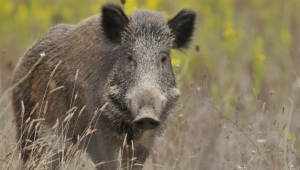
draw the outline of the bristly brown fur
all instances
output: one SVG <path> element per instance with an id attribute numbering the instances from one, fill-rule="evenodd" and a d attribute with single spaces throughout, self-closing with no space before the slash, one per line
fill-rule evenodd
<path id="1" fill-rule="evenodd" d="M 120 148 L 125 144 L 134 149 L 123 150 L 121 156 L 123 165 L 132 158 L 133 163 L 144 163 L 151 149 L 156 138 L 160 136 L 166 126 L 168 117 L 173 110 L 180 93 L 176 87 L 175 79 L 171 64 L 170 52 L 171 48 L 180 48 L 187 45 L 191 38 L 194 27 L 193 13 L 179 13 L 174 19 L 169 21 L 160 13 L 143 10 L 138 11 L 128 18 L 119 6 L 109 4 L 102 7 L 102 15 L 96 15 L 88 18 L 77 25 L 58 25 L 52 28 L 30 48 L 19 61 L 14 73 L 12 84 L 20 83 L 13 89 L 12 96 L 13 105 L 20 143 L 25 168 L 34 168 L 36 164 L 29 164 L 29 159 L 37 162 L 51 149 L 54 153 L 52 159 L 55 159 L 48 168 L 57 169 L 64 162 L 65 156 L 70 157 L 75 153 L 67 151 L 75 146 L 79 149 L 85 148 L 94 163 L 107 162 L 96 169 L 118 169 L 118 163 L 114 161 L 118 159 Z M 161 123 L 158 128 L 151 130 L 138 129 L 133 122 L 145 110 L 156 116 Z M 48 137 L 52 140 L 48 144 L 40 145 L 41 149 L 32 148 L 34 143 L 39 140 Z M 40 59 L 39 64 L 33 68 L 32 73 L 22 81 L 20 81 Z M 134 169 L 140 169 L 140 166 L 133 166 Z M 188 37 L 183 39 L 181 33 Z M 66 144 L 57 144 L 58 141 Z"/>

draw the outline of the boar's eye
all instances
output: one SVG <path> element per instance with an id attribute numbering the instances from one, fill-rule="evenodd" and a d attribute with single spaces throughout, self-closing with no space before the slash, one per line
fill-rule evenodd
<path id="1" fill-rule="evenodd" d="M 161 60 L 162 64 L 163 63 L 166 61 L 167 57 L 165 56 L 163 56 Z"/>
<path id="2" fill-rule="evenodd" d="M 135 68 L 136 64 L 136 63 L 132 55 L 133 54 L 127 54 L 127 60 L 130 64 L 130 66 L 133 70 Z"/>
<path id="3" fill-rule="evenodd" d="M 167 53 L 163 53 L 161 57 L 161 63 L 165 63 L 168 58 L 169 54 Z"/>
<path id="4" fill-rule="evenodd" d="M 133 60 L 132 53 L 128 52 L 126 54 L 128 61 L 132 62 Z"/>
<path id="5" fill-rule="evenodd" d="M 128 55 L 128 59 L 131 63 L 133 60 L 133 59 L 131 55 Z"/>

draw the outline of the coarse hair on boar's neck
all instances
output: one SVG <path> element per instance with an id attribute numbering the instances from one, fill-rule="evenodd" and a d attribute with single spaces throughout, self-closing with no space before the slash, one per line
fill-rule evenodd
<path id="1" fill-rule="evenodd" d="M 120 6 L 112 4 L 102 6 L 101 14 L 90 17 L 75 25 L 60 24 L 50 29 L 47 33 L 31 46 L 19 61 L 13 75 L 13 81 L 12 102 L 18 131 L 17 136 L 23 162 L 23 168 L 28 169 L 44 167 L 51 169 L 64 169 L 68 162 L 78 149 L 85 149 L 98 170 L 116 169 L 130 166 L 134 169 L 142 169 L 140 165 L 144 163 L 151 149 L 156 138 L 160 137 L 168 122 L 168 118 L 174 110 L 180 93 L 176 87 L 176 83 L 171 63 L 170 50 L 187 48 L 193 35 L 195 22 L 195 12 L 185 9 L 181 10 L 176 16 L 169 20 L 162 13 L 145 10 L 139 10 L 127 17 Z"/>

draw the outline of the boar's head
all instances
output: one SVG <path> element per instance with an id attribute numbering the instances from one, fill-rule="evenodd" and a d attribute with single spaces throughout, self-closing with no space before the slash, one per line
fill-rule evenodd
<path id="1" fill-rule="evenodd" d="M 180 94 L 179 90 L 176 87 L 176 83 L 171 63 L 170 51 L 172 48 L 177 49 L 186 48 L 191 40 L 194 29 L 195 21 L 195 13 L 190 10 L 182 10 L 176 16 L 169 20 L 161 13 L 144 10 L 140 10 L 127 17 L 119 6 L 110 4 L 102 7 L 102 21 L 103 33 L 109 42 L 114 44 L 120 51 L 116 56 L 116 60 L 112 73 L 109 78 L 110 94 L 109 96 L 113 103 L 119 107 L 122 112 L 130 117 L 136 127 L 143 130 L 149 130 L 157 128 L 167 117 L 169 112 L 174 106 Z"/>

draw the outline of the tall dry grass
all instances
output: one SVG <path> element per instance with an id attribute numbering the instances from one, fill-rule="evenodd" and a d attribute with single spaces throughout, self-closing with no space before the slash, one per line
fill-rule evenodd
<path id="1" fill-rule="evenodd" d="M 179 112 L 172 117 L 171 123 L 166 130 L 165 136 L 159 139 L 145 165 L 145 169 L 296 169 L 300 169 L 299 148 L 299 137 L 297 133 L 292 133 L 299 131 L 299 96 L 300 82 L 296 74 L 294 81 L 283 85 L 289 90 L 275 91 L 271 89 L 265 99 L 261 99 L 254 89 L 247 89 L 235 90 L 238 96 L 233 113 L 226 113 L 226 106 L 222 101 L 227 99 L 221 98 L 220 104 L 216 104 L 210 93 L 210 78 L 204 74 L 199 74 L 197 80 L 185 86 L 179 107 Z M 50 130 L 42 131 L 48 134 L 35 141 L 28 140 L 29 145 L 26 149 L 32 150 L 32 159 L 24 166 L 30 168 L 43 169 L 48 167 L 49 163 L 57 161 L 53 155 L 59 154 L 64 158 L 60 162 L 60 166 L 64 169 L 91 169 L 106 163 L 104 162 L 93 163 L 83 149 L 79 149 L 79 145 L 70 144 L 71 139 L 67 139 L 64 135 L 68 130 L 70 120 L 77 109 L 85 109 L 74 106 L 67 112 L 65 117 L 57 122 Z M 10 104 L 9 91 L 3 91 L 1 98 L 1 123 L 0 142 L 1 148 L 0 169 L 21 169 L 21 160 L 20 151 L 17 146 L 20 142 L 15 139 L 16 130 L 14 125 L 19 122 L 13 120 Z M 90 134 L 95 132 L 91 123 L 82 136 L 78 136 L 79 143 L 88 143 Z M 28 123 L 28 128 L 36 128 L 41 131 L 44 118 L 33 120 L 20 120 Z M 128 158 L 128 163 L 124 164 L 121 157 L 117 160 L 110 161 L 119 161 L 120 169 L 130 169 L 135 158 Z M 233 84 L 232 89 L 244 83 L 242 75 Z M 120 148 L 120 156 L 128 147 L 125 143 Z M 97 119 L 103 107 L 94 113 L 94 119 Z M 47 107 L 43 108 L 42 112 L 47 112 Z M 76 119 L 80 120 L 80 113 Z M 55 93 L 55 89 L 49 93 Z"/>
<path id="2" fill-rule="evenodd" d="M 190 51 L 185 54 L 181 53 L 174 53 L 173 58 L 174 67 L 182 95 L 179 110 L 173 117 L 171 122 L 165 132 L 165 136 L 159 139 L 145 165 L 145 169 L 188 169 L 193 170 L 204 169 L 222 169 L 226 170 L 239 169 L 246 169 L 295 170 L 300 169 L 300 144 L 299 137 L 300 129 L 299 118 L 300 70 L 299 64 L 300 22 L 299 14 L 300 3 L 296 0 L 287 1 L 275 0 L 251 0 L 247 1 L 227 0 L 210 1 L 204 0 L 193 0 L 181 1 L 165 0 L 151 6 L 155 9 L 167 11 L 169 15 L 174 14 L 184 7 L 190 7 L 198 13 L 196 34 Z M 22 55 L 28 46 L 52 25 L 58 22 L 78 22 L 78 18 L 90 15 L 89 5 L 97 2 L 91 0 L 79 9 L 74 4 L 66 5 L 67 1 L 51 1 L 51 4 L 43 1 L 34 4 L 48 7 L 45 12 L 33 7 L 31 12 L 25 3 L 19 3 L 14 13 L 0 14 L 1 19 L 5 19 L 6 24 L 1 27 L 0 50 L 1 91 L 0 122 L 0 165 L 0 169 L 21 169 L 20 153 L 17 147 L 15 124 L 10 103 L 10 93 L 5 93 L 10 84 L 10 76 L 17 58 Z M 75 159 L 64 161 L 63 166 L 72 169 L 90 169 L 94 167 L 89 158 L 83 151 L 74 151 Z M 129 0 L 125 3 L 132 5 L 126 7 L 130 12 L 138 2 L 143 7 L 147 8 L 148 4 L 143 1 Z M 37 163 L 40 167 L 44 166 L 49 155 L 54 154 L 48 145 L 47 153 L 44 160 Z M 59 138 L 58 130 L 65 128 L 58 128 L 42 142 L 51 141 L 51 136 L 55 135 Z M 70 7 L 77 9 L 78 13 L 71 15 L 67 12 Z M 61 141 L 56 140 L 61 146 L 67 140 L 60 136 Z M 1 12 L 10 9 L 4 4 L 1 8 Z M 54 10 L 58 6 L 64 6 L 63 10 Z M 92 11 L 98 11 L 98 6 L 94 10 L 94 5 Z M 22 16 L 27 11 L 28 17 Z M 101 166 L 102 162 L 93 164 Z M 43 15 L 32 15 L 40 12 Z M 32 35 L 28 37 L 28 30 Z M 52 16 L 50 8 L 54 11 Z"/>
<path id="3" fill-rule="evenodd" d="M 48 111 L 48 102 L 45 98 L 65 87 L 60 86 L 50 91 L 47 89 L 50 85 L 52 78 L 60 64 L 59 62 L 49 76 L 49 80 L 45 90 L 44 97 L 38 102 L 34 106 L 29 113 L 30 115 L 35 114 L 39 117 L 35 119 L 31 117 L 25 119 L 25 107 L 23 101 L 21 103 L 22 108 L 20 110 L 17 114 L 21 114 L 21 120 L 15 119 L 9 123 L 9 126 L 1 133 L 2 141 L 5 142 L 6 135 L 10 137 L 17 132 L 20 132 L 21 136 L 29 136 L 33 135 L 34 140 L 30 140 L 30 137 L 24 141 L 21 139 L 10 139 L 12 143 L 10 148 L 3 152 L 7 152 L 5 156 L 1 157 L 0 169 L 56 169 L 56 167 L 60 169 L 94 169 L 103 165 L 109 162 L 118 162 L 119 166 L 119 169 L 133 169 L 134 166 L 141 167 L 145 165 L 135 161 L 137 160 L 134 156 L 134 145 L 132 140 L 131 145 L 127 144 L 127 135 L 125 135 L 123 145 L 120 146 L 118 159 L 105 162 L 93 162 L 86 153 L 86 146 L 88 146 L 91 141 L 91 136 L 97 131 L 96 126 L 101 114 L 104 110 L 108 103 L 105 103 L 102 107 L 97 109 L 92 115 L 91 120 L 82 134 L 78 135 L 75 143 L 72 138 L 67 138 L 66 134 L 72 132 L 74 137 L 75 129 L 70 129 L 70 126 L 72 126 L 76 127 L 81 118 L 83 112 L 86 106 L 79 108 L 74 105 L 77 98 L 74 89 L 71 102 L 71 107 L 61 118 L 57 118 L 56 123 L 51 127 L 44 122 L 46 118 L 44 118 Z M 29 71 L 20 81 L 13 85 L 5 91 L 0 99 L 0 106 L 5 105 L 10 106 L 10 104 L 3 104 L 10 92 L 19 85 L 31 74 L 33 69 L 42 61 L 42 56 L 33 66 Z M 25 163 L 21 163 L 23 159 L 23 153 L 29 151 L 30 151 L 30 158 Z M 75 124 L 71 125 L 71 119 L 76 119 Z M 0 114 L 5 114 L 8 110 L 2 110 Z M 75 82 L 78 77 L 78 70 L 75 76 Z M 21 148 L 22 142 L 27 143 Z M 133 152 L 132 156 L 128 153 Z M 17 128 L 13 128 L 17 125 Z"/>

